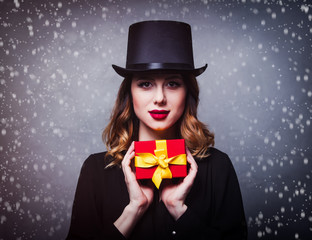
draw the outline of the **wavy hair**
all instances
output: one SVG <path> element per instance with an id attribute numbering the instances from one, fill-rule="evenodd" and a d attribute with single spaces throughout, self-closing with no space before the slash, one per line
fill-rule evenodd
<path id="1" fill-rule="evenodd" d="M 132 142 L 138 140 L 139 121 L 134 112 L 132 101 L 131 88 L 131 83 L 132 79 L 129 77 L 124 79 L 119 89 L 116 100 L 110 119 L 109 123 L 103 132 L 102 138 L 106 145 L 107 149 L 107 155 L 112 156 L 114 160 L 108 166 L 120 165 L 125 153 L 130 146 Z M 183 79 L 186 85 L 187 91 L 186 103 L 183 115 L 181 117 L 177 123 L 180 130 L 177 137 L 185 139 L 186 146 L 191 152 L 194 157 L 201 158 L 208 156 L 208 150 L 210 146 L 214 146 L 214 134 L 208 130 L 207 126 L 197 119 L 197 109 L 199 101 L 199 89 L 197 81 L 195 77 L 191 75 L 183 75 Z"/>

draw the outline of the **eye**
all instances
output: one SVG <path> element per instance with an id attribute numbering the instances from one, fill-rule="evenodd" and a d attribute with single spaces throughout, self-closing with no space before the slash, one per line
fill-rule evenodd
<path id="1" fill-rule="evenodd" d="M 179 81 L 177 81 L 171 80 L 173 81 L 170 81 L 167 83 L 168 87 L 172 88 L 176 88 L 182 85 L 181 84 Z"/>
<path id="2" fill-rule="evenodd" d="M 152 83 L 149 81 L 140 81 L 138 84 L 139 87 L 144 88 L 148 88 L 152 86 Z"/>

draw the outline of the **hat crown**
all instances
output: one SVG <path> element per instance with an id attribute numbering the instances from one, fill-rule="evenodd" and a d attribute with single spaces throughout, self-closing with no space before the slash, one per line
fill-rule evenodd
<path id="1" fill-rule="evenodd" d="M 190 74 L 197 76 L 203 73 L 207 67 L 207 64 L 200 68 L 194 68 L 193 52 L 192 43 L 191 26 L 188 24 L 183 22 L 160 20 L 155 21 L 145 21 L 132 24 L 129 28 L 126 65 L 126 69 L 113 64 L 112 66 L 117 73 L 121 76 L 126 77 L 132 76 L 133 74 L 141 72 L 164 71 L 177 72 L 185 74 Z"/>
<path id="2" fill-rule="evenodd" d="M 182 66 L 190 69 L 194 68 L 191 28 L 189 24 L 181 22 L 171 21 L 145 21 L 132 24 L 129 28 L 128 43 L 126 67 L 132 69 L 133 65 L 142 64 L 160 63 L 164 64 L 184 64 Z"/>

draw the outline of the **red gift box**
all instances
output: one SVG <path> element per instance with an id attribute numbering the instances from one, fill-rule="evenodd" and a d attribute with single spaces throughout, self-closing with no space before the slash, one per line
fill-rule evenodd
<path id="1" fill-rule="evenodd" d="M 135 151 L 136 155 L 135 159 L 136 171 L 136 179 L 153 179 L 154 183 L 158 188 L 160 183 L 156 184 L 154 180 L 155 176 L 156 169 L 159 168 L 164 169 L 160 159 L 157 156 L 157 151 L 165 154 L 166 156 L 164 161 L 168 163 L 168 167 L 172 175 L 172 178 L 184 177 L 187 175 L 186 157 L 185 150 L 185 143 L 184 139 L 177 139 L 173 140 L 166 140 L 144 141 L 135 141 Z M 147 166 L 142 166 L 138 163 L 143 161 L 138 161 L 138 157 L 142 156 L 145 154 L 149 154 L 149 157 L 156 159 L 156 164 L 148 164 L 142 163 Z M 170 161 L 171 158 L 180 158 L 178 163 L 174 160 Z M 166 176 L 162 178 L 171 178 Z M 159 156 L 160 158 L 163 156 Z"/>

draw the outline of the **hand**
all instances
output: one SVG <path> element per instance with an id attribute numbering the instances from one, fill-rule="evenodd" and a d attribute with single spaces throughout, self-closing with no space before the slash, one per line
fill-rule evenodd
<path id="1" fill-rule="evenodd" d="M 186 149 L 187 158 L 187 162 L 191 165 L 187 176 L 177 184 L 172 184 L 171 181 L 163 181 L 160 194 L 161 199 L 170 213 L 174 218 L 176 220 L 188 209 L 184 202 L 192 186 L 197 173 L 198 167 L 196 162 L 188 149 Z"/>
<path id="2" fill-rule="evenodd" d="M 133 210 L 136 210 L 144 213 L 146 210 L 150 205 L 153 199 L 153 186 L 151 182 L 150 185 L 143 185 L 139 184 L 134 173 L 131 168 L 131 161 L 134 157 L 135 155 L 134 146 L 134 142 L 132 142 L 132 143 L 124 157 L 123 161 L 122 162 L 122 169 L 125 177 L 125 181 L 127 186 L 128 191 L 130 200 L 129 206 L 133 207 Z"/>
<path id="3" fill-rule="evenodd" d="M 125 181 L 129 195 L 130 201 L 119 218 L 113 223 L 119 231 L 126 237 L 128 237 L 139 219 L 140 219 L 150 205 L 153 199 L 153 187 L 152 183 L 146 186 L 139 184 L 136 178 L 134 173 L 131 168 L 131 160 L 135 157 L 134 146 L 134 142 L 133 142 L 126 153 L 122 162 L 122 169 L 125 177 Z"/>

